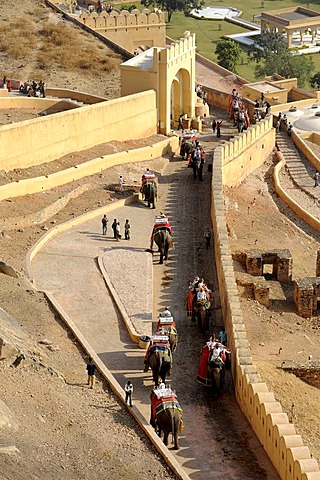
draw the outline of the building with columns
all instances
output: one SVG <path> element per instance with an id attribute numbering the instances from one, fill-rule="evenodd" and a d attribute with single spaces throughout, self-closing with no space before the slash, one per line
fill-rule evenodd
<path id="1" fill-rule="evenodd" d="M 303 46 L 316 46 L 318 42 L 320 51 L 320 12 L 307 9 L 299 6 L 300 7 L 294 7 L 276 10 L 269 12 L 265 12 L 261 13 L 261 32 L 268 31 L 278 32 L 282 34 L 287 44 L 288 48 Z"/>

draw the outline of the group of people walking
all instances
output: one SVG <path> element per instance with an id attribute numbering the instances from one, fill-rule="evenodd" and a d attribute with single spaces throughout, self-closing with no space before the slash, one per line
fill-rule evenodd
<path id="1" fill-rule="evenodd" d="M 111 227 L 113 231 L 113 235 L 114 239 L 119 240 L 121 240 L 122 237 L 120 227 L 120 222 L 116 219 L 115 218 L 111 226 Z M 131 227 L 130 223 L 128 219 L 126 219 L 124 227 L 124 239 L 126 240 L 130 240 L 130 231 Z M 103 215 L 101 222 L 102 222 L 102 233 L 103 235 L 107 235 L 108 222 L 107 216 Z"/>

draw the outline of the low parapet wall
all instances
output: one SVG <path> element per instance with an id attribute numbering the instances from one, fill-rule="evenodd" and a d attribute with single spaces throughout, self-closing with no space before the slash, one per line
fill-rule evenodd
<path id="1" fill-rule="evenodd" d="M 86 177 L 102 171 L 113 166 L 118 165 L 149 160 L 171 153 L 177 150 L 179 142 L 179 137 L 171 137 L 150 146 L 103 156 L 61 171 L 50 175 L 27 179 L 12 183 L 7 184 L 0 186 L 0 200 L 42 192 Z"/>
<path id="2" fill-rule="evenodd" d="M 224 184 L 224 165 L 223 150 L 221 146 L 215 150 L 212 181 L 211 204 L 211 215 L 214 234 L 215 255 L 221 304 L 230 347 L 233 353 L 231 366 L 235 387 L 236 398 L 242 411 L 246 416 L 256 434 L 279 474 L 281 479 L 304 480 L 320 480 L 320 471 L 316 460 L 312 458 L 308 447 L 304 446 L 301 436 L 297 434 L 294 426 L 283 411 L 280 403 L 276 401 L 274 395 L 263 381 L 252 359 L 250 345 L 248 341 L 240 303 L 238 289 L 236 284 L 232 257 L 228 237 L 223 190 Z M 240 163 L 234 156 L 234 160 L 239 169 Z M 244 169 L 250 170 L 243 164 Z"/>
<path id="3" fill-rule="evenodd" d="M 0 126 L 0 151 L 3 152 L 0 162 L 0 169 L 7 171 L 19 168 L 25 168 L 54 160 L 69 153 L 90 148 L 96 145 L 115 140 L 123 141 L 123 139 L 139 139 L 157 133 L 156 91 L 151 90 L 117 99 L 79 108 L 49 116 L 25 121 L 11 125 Z M 26 97 L 19 100 L 31 100 Z M 46 100 L 44 99 L 32 99 L 36 100 Z"/>
<path id="4" fill-rule="evenodd" d="M 56 113 L 80 107 L 72 101 L 48 98 L 27 97 L 21 96 L 12 97 L 6 96 L 8 97 L 0 97 L 0 110 L 9 109 L 32 109 L 49 113 Z M 17 127 L 17 124 L 14 125 Z"/>
<path id="5" fill-rule="evenodd" d="M 297 148 L 308 160 L 315 168 L 318 171 L 320 171 L 320 160 L 318 156 L 314 153 L 306 143 L 305 140 L 309 140 L 319 146 L 320 146 L 320 134 L 315 132 L 308 133 L 304 134 L 298 134 L 293 130 L 291 137 Z"/>

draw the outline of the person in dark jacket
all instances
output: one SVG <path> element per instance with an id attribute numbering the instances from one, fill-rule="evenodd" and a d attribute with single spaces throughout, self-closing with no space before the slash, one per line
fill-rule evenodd
<path id="1" fill-rule="evenodd" d="M 89 357 L 89 360 L 86 368 L 88 375 L 87 383 L 90 387 L 92 389 L 94 384 L 95 372 L 96 367 L 91 357 Z"/>

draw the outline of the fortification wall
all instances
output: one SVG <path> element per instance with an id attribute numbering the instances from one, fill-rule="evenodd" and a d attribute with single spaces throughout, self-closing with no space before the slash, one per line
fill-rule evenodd
<path id="1" fill-rule="evenodd" d="M 0 169 L 8 171 L 18 168 L 25 168 L 54 160 L 73 151 L 82 150 L 113 140 L 136 139 L 149 136 L 157 132 L 156 92 L 150 91 L 141 93 L 73 110 L 22 122 L 18 124 L 0 126 L 0 151 L 5 152 L 0 161 Z"/>
<path id="2" fill-rule="evenodd" d="M 229 242 L 226 221 L 223 188 L 227 179 L 229 185 L 235 185 L 244 173 L 252 171 L 253 163 L 249 155 L 243 155 L 244 151 L 238 152 L 235 146 L 229 146 L 229 151 L 233 151 L 233 183 L 231 182 L 230 173 L 226 174 L 225 170 L 230 162 L 226 163 L 226 154 L 224 146 L 216 148 L 214 155 L 211 200 L 211 215 L 215 241 L 215 256 L 222 309 L 230 347 L 233 353 L 231 366 L 234 380 L 236 397 L 241 408 L 282 479 L 303 480 L 320 480 L 320 472 L 316 460 L 312 458 L 308 447 L 304 446 L 301 436 L 297 434 L 294 426 L 283 411 L 280 403 L 276 401 L 273 392 L 269 391 L 267 385 L 263 382 L 255 365 L 254 365 L 243 319 Z M 272 130 L 272 120 L 268 119 L 261 123 L 261 129 L 247 139 L 247 149 L 251 148 Z M 260 164 L 264 163 L 260 152 Z M 259 166 L 256 160 L 254 166 Z M 239 161 L 238 156 L 243 158 Z"/>
<path id="3" fill-rule="evenodd" d="M 110 40 L 117 43 L 127 50 L 133 53 L 136 47 L 140 45 L 163 47 L 165 46 L 165 34 L 166 26 L 164 13 L 159 11 L 152 11 L 145 9 L 141 11 L 135 9 L 130 12 L 125 10 L 120 12 L 114 11 L 108 13 L 104 11 L 99 14 L 95 13 L 82 13 L 78 20 L 87 27 L 99 33 Z"/>
<path id="4" fill-rule="evenodd" d="M 275 143 L 275 129 L 272 128 L 272 116 L 270 116 L 233 138 L 233 140 L 224 144 L 221 148 L 221 158 L 223 170 L 223 181 L 224 185 L 231 186 L 240 184 L 243 180 L 255 170 L 261 166 L 273 150 Z"/>

